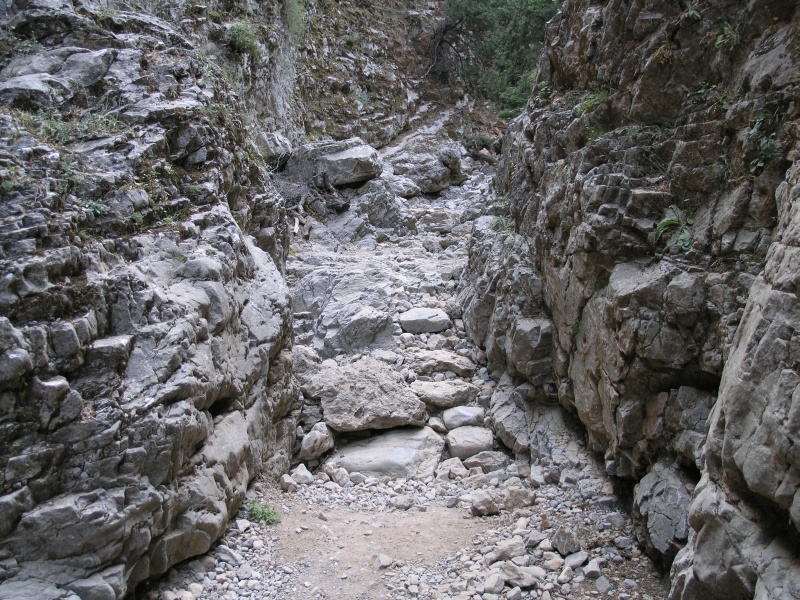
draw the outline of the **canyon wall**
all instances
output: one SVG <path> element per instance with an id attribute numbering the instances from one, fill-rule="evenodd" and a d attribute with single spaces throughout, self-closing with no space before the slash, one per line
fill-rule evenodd
<path id="1" fill-rule="evenodd" d="M 289 245 L 285 208 L 242 125 L 244 109 L 217 64 L 210 64 L 194 34 L 146 11 L 57 0 L 22 0 L 5 13 L 4 62 L 0 77 L 0 157 L 2 234 L 0 308 L 0 598 L 121 598 L 139 582 L 211 547 L 242 503 L 248 483 L 260 470 L 277 475 L 287 469 L 293 445 L 299 394 L 292 377 L 290 296 L 282 274 Z"/>
<path id="2" fill-rule="evenodd" d="M 557 400 L 581 419 L 590 448 L 603 455 L 607 472 L 634 485 L 632 502 L 642 544 L 667 568 L 674 562 L 672 598 L 800 598 L 798 419 L 796 218 L 800 60 L 800 15 L 794 1 L 690 2 L 569 0 L 551 22 L 537 80 L 526 112 L 510 124 L 496 181 L 498 200 L 476 227 L 460 295 L 467 332 L 486 352 L 490 368 L 518 393 L 510 410 L 516 414 L 516 440 L 528 441 L 530 456 L 541 464 L 547 477 L 569 465 L 551 453 L 540 424 L 549 404 Z M 496 392 L 491 404 L 498 428 L 507 422 L 508 400 Z M 521 356 L 520 348 L 537 348 L 535 356 Z"/>

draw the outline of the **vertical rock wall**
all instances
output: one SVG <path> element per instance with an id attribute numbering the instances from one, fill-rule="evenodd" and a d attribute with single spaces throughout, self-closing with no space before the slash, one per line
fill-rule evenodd
<path id="1" fill-rule="evenodd" d="M 785 1 L 692 3 L 568 0 L 551 23 L 539 75 L 527 110 L 511 124 L 498 174 L 494 251 L 487 250 L 486 227 L 475 236 L 461 292 L 468 332 L 494 359 L 496 372 L 515 371 L 512 319 L 550 320 L 552 331 L 549 353 L 559 401 L 582 419 L 590 447 L 604 455 L 608 472 L 636 483 L 634 515 L 649 552 L 668 566 L 686 542 L 675 568 L 673 598 L 800 598 L 798 557 L 796 424 L 797 368 L 793 338 L 797 315 L 792 228 L 800 73 L 797 3 Z M 541 395 L 517 407 L 530 416 Z M 517 369 L 512 378 L 516 385 L 534 380 Z"/>
<path id="2" fill-rule="evenodd" d="M 193 37 L 151 14 L 89 4 L 32 0 L 14 4 L 5 15 L 4 66 L 0 74 L 1 251 L 0 316 L 0 598 L 121 598 L 140 581 L 209 548 L 242 503 L 248 482 L 261 470 L 276 474 L 286 470 L 294 441 L 298 393 L 292 378 L 290 297 L 281 274 L 289 244 L 282 199 L 272 189 L 266 170 L 255 161 L 240 118 L 241 107 L 217 68 L 203 60 Z"/>

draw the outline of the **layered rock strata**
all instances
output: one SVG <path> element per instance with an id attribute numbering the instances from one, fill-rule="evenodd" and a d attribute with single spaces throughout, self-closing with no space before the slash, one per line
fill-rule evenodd
<path id="1" fill-rule="evenodd" d="M 2 240 L 0 298 L 0 555 L 0 598 L 121 598 L 141 580 L 165 572 L 171 565 L 208 550 L 243 502 L 248 482 L 262 470 L 276 475 L 288 468 L 294 439 L 298 392 L 292 378 L 290 297 L 282 276 L 288 241 L 283 202 L 270 186 L 267 172 L 251 159 L 237 101 L 216 69 L 205 62 L 188 37 L 168 22 L 145 14 L 69 2 L 17 2 L 5 16 L 4 27 L 18 51 L 0 72 L 0 95 L 4 103 L 0 152 Z"/>
<path id="2" fill-rule="evenodd" d="M 673 579 L 672 598 L 800 598 L 797 541 L 798 459 L 794 450 L 797 363 L 791 341 L 797 316 L 792 196 L 796 188 L 798 121 L 798 12 L 795 2 L 632 3 L 568 1 L 549 27 L 548 40 L 528 109 L 511 124 L 497 178 L 497 202 L 474 227 L 470 262 L 459 289 L 468 333 L 485 351 L 494 373 L 506 373 L 508 389 L 527 385 L 507 407 L 520 440 L 537 428 L 541 405 L 553 397 L 580 417 L 592 449 L 604 454 L 608 473 L 640 484 L 634 496 L 641 540 L 667 566 L 682 546 Z M 538 335 L 527 335 L 524 349 L 515 348 L 520 322 L 530 332 L 532 320 L 540 323 Z M 553 366 L 528 374 L 518 364 L 536 365 L 538 359 Z M 502 381 L 491 402 L 501 403 Z"/>

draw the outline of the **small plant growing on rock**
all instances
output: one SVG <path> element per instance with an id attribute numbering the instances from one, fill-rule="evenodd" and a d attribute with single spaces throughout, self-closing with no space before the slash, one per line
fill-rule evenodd
<path id="1" fill-rule="evenodd" d="M 680 251 L 685 252 L 691 249 L 693 239 L 692 237 L 691 226 L 695 220 L 680 208 L 674 204 L 669 207 L 666 217 L 657 224 L 654 236 L 654 242 L 655 246 L 667 231 L 674 231 L 666 241 L 665 246 L 668 251 L 675 247 Z"/>
<path id="2" fill-rule="evenodd" d="M 100 216 L 105 214 L 107 208 L 105 205 L 98 201 L 90 199 L 80 199 L 79 202 L 82 207 L 91 210 L 95 216 Z"/>
<path id="3" fill-rule="evenodd" d="M 669 42 L 665 41 L 654 53 L 652 57 L 656 62 L 662 65 L 668 64 L 672 62 L 673 56 L 673 48 Z"/>
<path id="4" fill-rule="evenodd" d="M 228 43 L 230 50 L 239 55 L 247 54 L 253 56 L 257 56 L 260 51 L 257 39 L 257 35 L 255 29 L 249 24 L 238 23 L 231 26 L 229 33 L 229 39 Z"/>
<path id="5" fill-rule="evenodd" d="M 737 29 L 726 23 L 717 35 L 715 41 L 715 45 L 718 49 L 726 46 L 735 47 L 740 42 L 740 37 Z"/>
<path id="6" fill-rule="evenodd" d="M 749 169 L 750 173 L 754 175 L 761 172 L 764 168 L 774 157 L 777 150 L 777 146 L 776 135 L 774 131 L 770 132 L 769 130 L 774 128 L 774 123 L 775 119 L 769 114 L 765 115 L 763 114 L 758 116 L 752 124 L 750 130 L 747 135 L 748 139 L 753 145 L 756 151 L 756 157 L 750 162 Z"/>
<path id="7" fill-rule="evenodd" d="M 277 524 L 281 519 L 280 511 L 265 502 L 260 502 L 252 499 L 246 506 L 248 512 L 251 518 L 265 523 L 265 524 L 270 525 Z"/>
<path id="8" fill-rule="evenodd" d="M 491 225 L 491 229 L 496 232 L 509 232 L 512 230 L 512 226 L 511 222 L 508 218 L 504 216 L 499 217 L 495 218 Z"/>

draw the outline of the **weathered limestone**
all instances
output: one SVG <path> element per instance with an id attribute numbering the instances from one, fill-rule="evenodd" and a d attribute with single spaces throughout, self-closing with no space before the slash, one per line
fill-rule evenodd
<path id="1" fill-rule="evenodd" d="M 14 183 L 0 201 L 0 314 L 0 423 L 4 445 L 0 458 L 0 543 L 5 551 L 0 598 L 123 598 L 140 582 L 212 547 L 243 502 L 248 484 L 260 471 L 275 477 L 287 469 L 294 442 L 299 395 L 292 377 L 290 297 L 282 275 L 289 242 L 283 201 L 271 186 L 267 172 L 243 163 L 249 148 L 241 120 L 242 106 L 223 82 L 209 87 L 195 66 L 202 63 L 190 40 L 169 23 L 150 15 L 120 10 L 111 20 L 96 17 L 96 6 L 74 7 L 71 2 L 30 2 L 3 13 L 3 28 L 21 26 L 31 51 L 14 55 L 0 74 L 0 99 L 30 112 L 47 109 L 47 118 L 65 130 L 61 136 L 21 121 L 24 112 L 0 114 L 1 137 L 0 155 L 13 158 Z M 225 111 L 226 127 L 212 126 L 209 116 Z M 4 162 L 3 182 L 11 176 Z"/>
<path id="2" fill-rule="evenodd" d="M 416 381 L 412 383 L 411 388 L 419 397 L 423 402 L 434 407 L 441 408 L 448 408 L 468 404 L 474 401 L 480 391 L 476 386 L 468 382 L 458 379 L 453 380 L 439 381 Z"/>
<path id="3" fill-rule="evenodd" d="M 451 456 L 464 460 L 482 452 L 492 450 L 494 439 L 491 431 L 482 427 L 470 426 L 462 426 L 450 431 L 446 437 L 447 443 Z"/>
<path id="4" fill-rule="evenodd" d="M 334 430 L 344 432 L 372 429 L 383 429 L 410 425 L 423 426 L 427 418 L 425 406 L 407 386 L 400 375 L 384 363 L 369 357 L 364 357 L 351 364 L 339 366 L 332 361 L 323 362 L 319 371 L 307 377 L 301 388 L 304 394 L 312 400 L 320 402 L 325 423 Z"/>
<path id="5" fill-rule="evenodd" d="M 313 142 L 302 146 L 289 157 L 285 167 L 286 174 L 300 181 L 320 180 L 335 186 L 364 182 L 379 176 L 382 170 L 382 164 L 377 151 L 363 142 L 359 137 L 346 140 Z"/>
<path id="6" fill-rule="evenodd" d="M 444 440 L 429 427 L 401 429 L 379 435 L 364 441 L 351 443 L 338 449 L 328 461 L 332 466 L 344 468 L 350 473 L 357 472 L 367 476 L 381 477 L 388 476 L 393 478 L 402 477 L 408 478 L 415 477 L 421 478 L 433 475 L 444 448 Z"/>
<path id="7" fill-rule="evenodd" d="M 404 331 L 412 333 L 435 333 L 443 331 L 447 329 L 452 325 L 449 317 L 442 309 L 418 308 L 414 308 L 400 314 L 398 318 L 401 326 Z"/>

